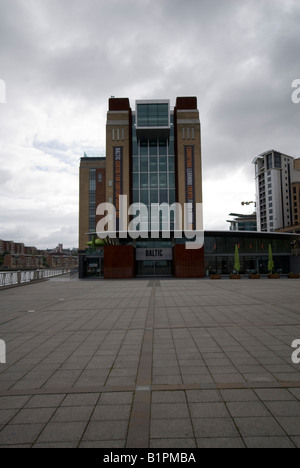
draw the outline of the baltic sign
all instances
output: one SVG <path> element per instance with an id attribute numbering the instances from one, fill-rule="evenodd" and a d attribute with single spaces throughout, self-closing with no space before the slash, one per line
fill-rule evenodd
<path id="1" fill-rule="evenodd" d="M 172 248 L 152 248 L 154 249 L 149 248 L 145 249 L 146 248 L 137 248 L 136 251 L 136 261 L 155 260 L 161 261 L 168 260 L 172 260 L 173 258 L 172 252 Z"/>

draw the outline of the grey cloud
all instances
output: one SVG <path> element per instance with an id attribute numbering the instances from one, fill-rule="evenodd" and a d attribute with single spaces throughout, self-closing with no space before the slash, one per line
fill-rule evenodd
<path id="1" fill-rule="evenodd" d="M 6 170 L 0 169 L 0 182 L 1 186 L 11 179 L 13 175 L 10 171 Z"/>
<path id="2" fill-rule="evenodd" d="M 251 160 L 259 153 L 273 147 L 289 154 L 299 156 L 299 115 L 300 107 L 291 103 L 291 82 L 299 77 L 300 19 L 300 6 L 298 1 L 284 0 L 186 0 L 63 0 L 1 0 L 0 13 L 0 50 L 1 62 L 0 79 L 6 79 L 8 103 L 0 108 L 1 162 L 9 153 L 16 166 L 22 157 L 22 147 L 38 150 L 31 158 L 31 165 L 36 160 L 37 171 L 32 170 L 31 183 L 49 168 L 46 162 L 49 155 L 57 162 L 58 170 L 64 169 L 74 175 L 74 167 L 79 164 L 79 157 L 85 147 L 105 147 L 105 116 L 109 95 L 128 96 L 133 107 L 134 100 L 140 98 L 170 98 L 173 105 L 177 95 L 197 95 L 202 124 L 203 168 L 205 177 L 210 178 L 211 173 L 221 175 L 214 183 L 223 191 L 222 175 L 232 173 L 241 167 L 244 179 L 253 180 L 254 176 Z M 208 219 L 206 224 L 227 228 L 223 213 L 221 220 Z M 73 221 L 75 244 L 77 233 L 77 219 L 75 215 Z M 70 193 L 75 193 L 78 185 L 69 187 Z M 53 223 L 62 221 L 53 215 Z M 44 185 L 50 190 L 49 183 L 45 178 Z M 19 147 L 12 150 L 16 140 Z M 49 195 L 45 191 L 45 205 Z M 1 168 L 7 172 L 7 164 Z M 212 184 L 207 190 L 215 190 Z"/>

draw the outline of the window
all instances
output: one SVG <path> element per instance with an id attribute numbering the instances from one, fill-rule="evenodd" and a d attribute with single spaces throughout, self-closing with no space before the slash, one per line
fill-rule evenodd
<path id="1" fill-rule="evenodd" d="M 146 172 L 145 174 L 141 174 L 141 188 L 146 188 L 144 189 L 148 188 L 148 175 Z"/>
<path id="2" fill-rule="evenodd" d="M 150 156 L 156 156 L 157 154 L 157 140 L 151 140 L 149 143 L 149 152 Z"/>
<path id="3" fill-rule="evenodd" d="M 272 154 L 268 154 L 270 155 L 267 155 L 267 169 L 271 169 L 273 167 L 272 160 Z"/>
<path id="4" fill-rule="evenodd" d="M 175 173 L 169 173 L 169 187 L 171 188 L 175 188 Z"/>
<path id="5" fill-rule="evenodd" d="M 274 164 L 275 168 L 282 168 L 282 162 L 281 155 L 278 153 L 274 153 Z"/>
<path id="6" fill-rule="evenodd" d="M 167 172 L 167 157 L 160 157 L 159 160 L 159 171 L 162 172 Z"/>
<path id="7" fill-rule="evenodd" d="M 148 156 L 148 141 L 146 140 L 142 140 L 140 143 L 140 155 L 143 156 Z"/>
<path id="8" fill-rule="evenodd" d="M 161 173 L 159 177 L 159 184 L 160 188 L 167 188 L 167 174 L 165 173 Z"/>
<path id="9" fill-rule="evenodd" d="M 143 172 L 148 172 L 148 158 L 146 157 L 142 157 L 140 161 L 140 166 L 141 164 L 140 171 Z"/>
<path id="10" fill-rule="evenodd" d="M 159 155 L 164 156 L 168 155 L 167 154 L 167 141 L 165 140 L 160 140 L 159 143 Z"/>
<path id="11" fill-rule="evenodd" d="M 148 205 L 149 201 L 148 196 L 148 190 L 141 190 L 140 195 L 140 202 L 143 204 Z"/>
<path id="12" fill-rule="evenodd" d="M 171 171 L 175 171 L 175 160 L 174 156 L 170 156 L 169 159 L 169 169 L 170 173 Z"/>
<path id="13" fill-rule="evenodd" d="M 135 189 L 139 188 L 139 175 L 138 173 L 134 173 L 133 176 L 133 188 Z"/>
<path id="14" fill-rule="evenodd" d="M 152 173 L 157 172 L 158 168 L 158 163 L 157 156 L 153 157 L 151 157 L 150 160 L 150 172 Z"/>
<path id="15" fill-rule="evenodd" d="M 137 127 L 169 127 L 169 103 L 148 103 L 142 104 L 137 104 Z"/>
<path id="16" fill-rule="evenodd" d="M 150 187 L 153 188 L 158 188 L 158 174 L 156 173 L 152 173 L 154 174 L 150 174 Z"/>
<path id="17" fill-rule="evenodd" d="M 139 172 L 139 158 L 135 157 L 134 158 L 133 156 L 132 161 L 133 172 Z"/>

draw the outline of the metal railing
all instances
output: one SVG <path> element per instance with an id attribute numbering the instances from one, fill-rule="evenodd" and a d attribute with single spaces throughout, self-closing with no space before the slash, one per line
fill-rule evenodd
<path id="1" fill-rule="evenodd" d="M 78 267 L 71 269 L 70 272 L 70 279 L 78 279 Z"/>
<path id="2" fill-rule="evenodd" d="M 59 269 L 53 269 L 31 270 L 24 270 L 14 271 L 0 272 L 0 287 L 16 285 L 20 284 L 29 283 L 32 281 L 37 281 L 42 280 L 61 275 L 68 273 L 71 270 L 67 268 L 61 268 Z"/>

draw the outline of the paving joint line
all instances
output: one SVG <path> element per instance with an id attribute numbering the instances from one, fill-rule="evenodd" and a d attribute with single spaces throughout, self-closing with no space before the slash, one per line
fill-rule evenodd
<path id="1" fill-rule="evenodd" d="M 231 390 L 240 389 L 269 389 L 300 388 L 300 381 L 283 381 L 281 382 L 237 382 L 227 383 L 229 382 L 194 384 L 163 384 L 141 385 L 115 386 L 95 386 L 52 388 L 28 389 L 5 391 L 0 391 L 0 398 L 4 397 L 25 396 L 30 395 L 34 396 L 39 395 L 69 394 L 100 393 L 118 393 L 131 392 L 138 393 L 162 391 L 168 391 L 210 390 L 227 389 Z"/>
<path id="2" fill-rule="evenodd" d="M 152 288 L 149 303 L 142 346 L 134 396 L 131 413 L 128 426 L 128 430 L 126 444 L 126 448 L 144 448 L 149 446 L 150 436 L 151 402 L 152 365 L 153 357 L 154 316 L 155 304 L 156 283 L 155 279 L 152 283 Z"/>

